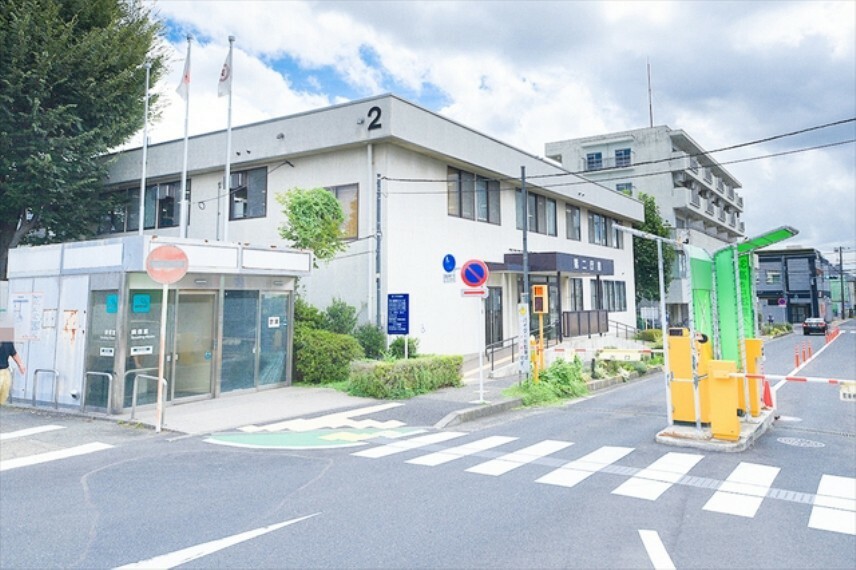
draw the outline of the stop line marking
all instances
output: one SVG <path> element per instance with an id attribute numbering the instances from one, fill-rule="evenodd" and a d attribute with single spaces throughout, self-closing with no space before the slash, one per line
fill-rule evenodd
<path id="1" fill-rule="evenodd" d="M 39 464 L 100 451 L 113 448 L 113 446 L 99 442 L 95 442 L 70 448 L 57 450 L 30 456 L 21 457 L 0 461 L 0 472 L 12 469 Z"/>

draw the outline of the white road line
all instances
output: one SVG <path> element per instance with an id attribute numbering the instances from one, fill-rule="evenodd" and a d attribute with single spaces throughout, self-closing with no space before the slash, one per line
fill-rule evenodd
<path id="1" fill-rule="evenodd" d="M 114 446 L 98 442 L 88 444 L 82 445 L 70 448 L 57 450 L 30 456 L 14 458 L 0 462 L 0 472 L 12 469 L 68 458 L 100 451 L 112 448 Z"/>
<path id="2" fill-rule="evenodd" d="M 828 475 L 824 474 L 821 478 L 810 516 L 808 527 L 821 530 L 825 530 L 847 534 L 856 535 L 856 478 Z"/>
<path id="3" fill-rule="evenodd" d="M 701 455 L 670 452 L 665 455 L 626 481 L 612 492 L 614 494 L 650 500 L 655 500 L 676 483 L 697 463 L 704 457 Z"/>
<path id="4" fill-rule="evenodd" d="M 652 530 L 640 530 L 638 532 L 649 557 L 655 569 L 660 570 L 674 570 L 676 568 L 666 550 L 657 532 Z"/>
<path id="5" fill-rule="evenodd" d="M 8 440 L 37 434 L 66 428 L 63 426 L 49 425 L 34 427 L 0 434 L 0 441 L 4 441 Z"/>
<path id="6" fill-rule="evenodd" d="M 309 431 L 324 428 L 331 428 L 354 427 L 360 428 L 369 427 L 378 427 L 382 429 L 389 429 L 403 426 L 403 423 L 393 420 L 385 422 L 375 422 L 368 420 L 355 424 L 354 417 L 380 412 L 404 405 L 396 402 L 387 403 L 333 413 L 313 418 L 298 418 L 261 426 L 254 425 L 244 426 L 237 429 L 249 433 L 254 433 L 264 431 L 273 432 L 286 430 L 295 431 Z M 369 426 L 364 422 L 369 422 Z"/>
<path id="7" fill-rule="evenodd" d="M 604 446 L 574 461 L 568 463 L 536 480 L 536 482 L 567 487 L 572 487 L 594 474 L 629 454 L 634 448 Z"/>
<path id="8" fill-rule="evenodd" d="M 755 516 L 762 502 L 780 471 L 779 467 L 774 467 L 745 462 L 741 462 L 726 479 L 704 506 L 703 510 L 751 518 Z"/>
<path id="9" fill-rule="evenodd" d="M 271 525 L 198 545 L 138 562 L 120 566 L 115 570 L 144 568 L 148 569 L 152 568 L 165 569 L 173 568 L 232 546 L 313 517 L 321 513 L 310 515 Z"/>
<path id="10" fill-rule="evenodd" d="M 516 437 L 496 436 L 492 436 L 459 446 L 421 456 L 407 461 L 407 463 L 429 466 L 435 466 L 449 462 L 454 460 L 499 446 L 517 439 Z"/>
<path id="11" fill-rule="evenodd" d="M 545 440 L 515 452 L 507 454 L 495 459 L 479 464 L 468 469 L 465 471 L 479 474 L 497 476 L 502 475 L 514 469 L 537 460 L 553 453 L 571 446 L 571 442 L 558 441 L 554 440 Z"/>
<path id="12" fill-rule="evenodd" d="M 816 352 L 811 357 L 784 376 L 796 376 L 799 371 L 810 363 L 822 353 L 826 348 L 830 346 L 835 339 L 833 341 L 825 344 Z M 782 386 L 788 383 L 788 380 L 782 379 L 773 386 L 772 385 L 772 390 L 775 394 Z"/>
<path id="13" fill-rule="evenodd" d="M 351 455 L 368 458 L 379 458 L 406 451 L 442 442 L 465 435 L 465 432 L 439 432 L 396 442 L 368 449 L 354 453 Z"/>

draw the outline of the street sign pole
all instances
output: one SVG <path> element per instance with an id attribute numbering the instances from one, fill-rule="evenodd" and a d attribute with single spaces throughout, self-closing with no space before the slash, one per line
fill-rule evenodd
<path id="1" fill-rule="evenodd" d="M 167 308 L 168 306 L 168 283 L 164 282 L 162 286 L 161 314 L 160 321 L 160 331 L 158 369 L 157 403 L 156 410 L 156 432 L 160 433 L 162 429 L 163 414 L 164 408 L 164 379 L 166 335 Z"/>
<path id="2" fill-rule="evenodd" d="M 485 336 L 485 327 L 480 327 L 481 333 L 479 356 L 479 399 L 478 403 L 482 404 L 485 403 L 484 396 L 484 382 L 483 378 L 484 372 L 483 360 L 484 354 Z M 485 308 L 485 299 L 483 296 L 480 301 L 481 311 L 481 321 L 484 322 Z"/>

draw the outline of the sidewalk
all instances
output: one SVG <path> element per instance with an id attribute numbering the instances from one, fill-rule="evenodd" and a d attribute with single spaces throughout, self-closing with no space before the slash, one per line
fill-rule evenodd
<path id="1" fill-rule="evenodd" d="M 382 400 L 354 397 L 330 388 L 296 386 L 225 395 L 215 399 L 209 399 L 166 406 L 163 424 L 164 430 L 191 435 L 202 435 L 236 430 L 243 427 L 264 425 L 299 418 L 309 418 L 350 411 L 359 416 L 359 409 L 389 404 L 397 404 L 371 415 L 377 421 L 395 420 L 412 427 L 434 427 L 441 428 L 506 410 L 518 406 L 521 402 L 502 396 L 501 391 L 517 382 L 517 377 L 484 378 L 484 403 L 479 403 L 479 378 L 466 377 L 460 388 L 447 388 L 406 400 Z M 132 421 L 130 412 L 108 418 L 155 427 L 156 411 L 152 405 L 143 409 L 138 409 Z"/>

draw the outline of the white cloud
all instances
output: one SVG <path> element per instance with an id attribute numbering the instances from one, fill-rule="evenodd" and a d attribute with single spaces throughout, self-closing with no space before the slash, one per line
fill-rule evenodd
<path id="1" fill-rule="evenodd" d="M 443 97 L 432 99 L 435 111 L 533 154 L 542 154 L 545 142 L 648 126 L 646 59 L 653 65 L 654 122 L 683 130 L 709 150 L 856 115 L 856 4 L 852 2 L 568 2 L 543 0 L 526 2 L 387 2 L 209 1 L 162 1 L 154 6 L 173 28 L 194 33 L 190 134 L 226 128 L 226 100 L 216 98 L 216 83 L 231 33 L 236 36 L 233 125 L 282 116 L 403 87 L 416 102 L 426 90 Z M 753 234 L 786 222 L 801 229 L 801 241 L 831 244 L 855 230 L 853 144 L 842 148 L 725 166 L 743 183 L 746 231 Z M 182 137 L 184 108 L 174 91 L 181 73 L 184 42 L 178 42 L 173 69 L 157 88 L 169 104 L 151 134 L 153 142 Z M 856 128 L 852 125 L 715 156 L 721 162 L 856 137 Z M 298 63 L 300 76 L 287 77 L 273 68 L 284 59 Z M 322 92 L 331 73 L 351 91 Z"/>

